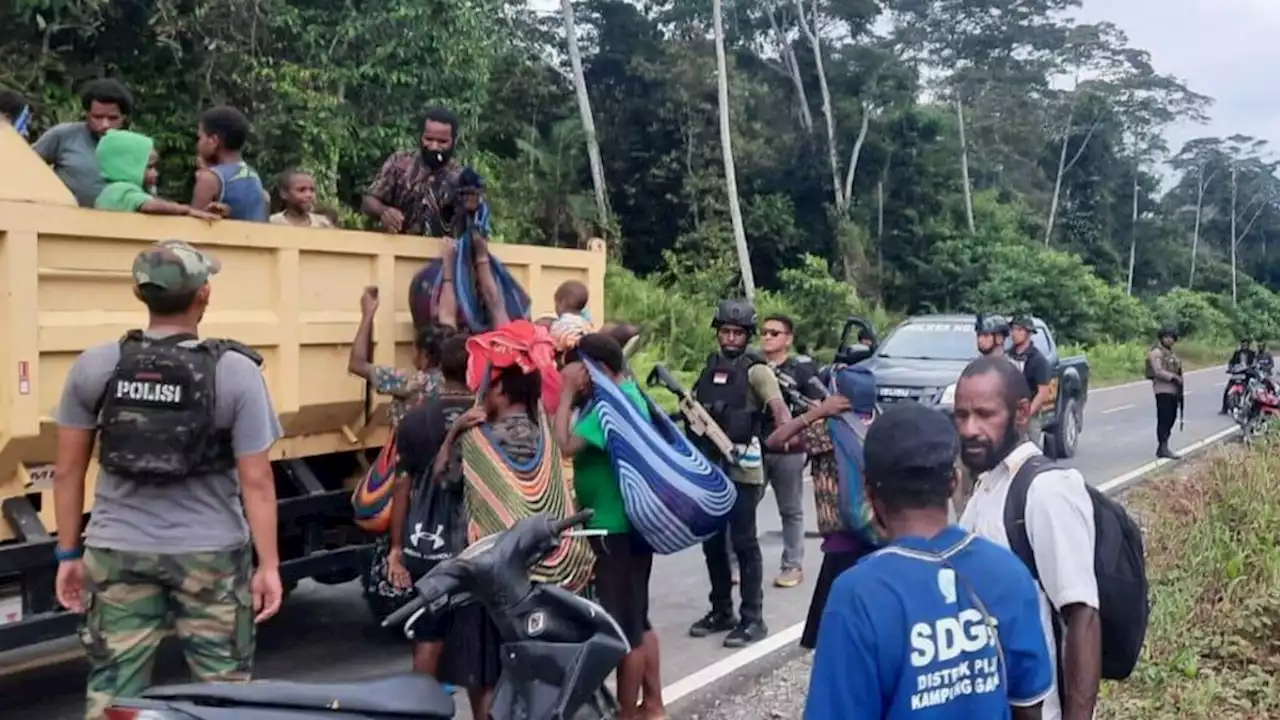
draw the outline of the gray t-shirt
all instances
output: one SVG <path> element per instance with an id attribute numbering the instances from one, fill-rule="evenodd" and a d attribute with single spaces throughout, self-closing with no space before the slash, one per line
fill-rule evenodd
<path id="1" fill-rule="evenodd" d="M 100 470 L 86 540 L 87 546 L 122 551 L 174 554 L 225 550 L 244 546 L 250 538 L 241 500 L 236 470 L 167 484 L 138 483 Z M 236 458 L 267 451 L 283 433 L 259 366 L 245 356 L 229 350 L 220 358 L 216 373 L 215 421 L 218 428 L 230 429 Z M 117 342 L 92 347 L 83 352 L 70 370 L 55 417 L 59 426 L 94 430 L 98 424 L 97 407 L 121 354 Z"/>
<path id="2" fill-rule="evenodd" d="M 97 142 L 84 121 L 57 124 L 38 139 L 33 148 L 55 171 L 57 175 L 72 192 L 80 206 L 92 208 L 104 185 L 96 154 Z"/>

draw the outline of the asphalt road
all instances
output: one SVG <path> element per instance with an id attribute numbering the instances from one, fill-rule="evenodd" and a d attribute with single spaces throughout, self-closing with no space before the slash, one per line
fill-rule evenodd
<path id="1" fill-rule="evenodd" d="M 409 669 L 408 648 L 372 629 L 356 583 L 332 587 L 307 583 L 292 595 L 284 611 L 260 630 L 257 677 L 314 681 L 358 678 Z M 706 576 L 701 549 L 694 548 L 676 555 L 661 557 L 655 562 L 652 590 L 652 621 L 662 640 L 662 674 L 668 689 L 679 681 L 683 692 L 702 682 L 690 676 L 709 667 L 735 663 L 717 638 L 694 639 L 687 636 L 687 626 L 708 610 Z M 1090 483 L 1100 484 L 1154 460 L 1154 403 L 1148 382 L 1096 390 L 1090 395 L 1077 456 L 1067 463 L 1081 470 Z M 82 660 L 74 659 L 40 667 L 32 652 L 0 657 L 0 720 L 74 720 L 81 716 L 85 668 Z M 1188 374 L 1185 430 L 1174 429 L 1173 448 L 1187 447 L 1230 426 L 1228 419 L 1217 415 L 1225 376 L 1221 367 Z M 765 588 L 766 622 L 775 634 L 804 621 L 810 598 L 808 582 L 793 589 Z M 782 544 L 776 505 L 770 493 L 758 510 L 767 581 L 778 568 Z M 160 683 L 185 680 L 185 667 L 179 654 L 168 648 L 157 664 Z M 807 579 L 816 579 L 821 560 L 816 537 L 807 539 L 805 566 Z M 60 642 L 38 649 L 40 655 L 70 655 L 76 643 Z M 812 519 L 812 494 L 807 499 Z M 459 718 L 471 717 L 463 708 Z"/>

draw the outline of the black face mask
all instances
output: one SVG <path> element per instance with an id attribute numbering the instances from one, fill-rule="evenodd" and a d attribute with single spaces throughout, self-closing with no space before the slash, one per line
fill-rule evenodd
<path id="1" fill-rule="evenodd" d="M 424 163 L 430 170 L 434 171 L 439 169 L 449 162 L 452 156 L 452 149 L 438 150 L 423 147 L 421 150 L 421 155 Z"/>

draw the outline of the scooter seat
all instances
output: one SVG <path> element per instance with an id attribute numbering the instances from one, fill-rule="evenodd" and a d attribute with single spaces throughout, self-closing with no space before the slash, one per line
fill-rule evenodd
<path id="1" fill-rule="evenodd" d="M 150 699 L 177 700 L 221 706 L 249 706 L 361 714 L 378 717 L 453 718 L 455 708 L 453 700 L 436 680 L 419 674 L 407 673 L 363 681 L 331 683 L 308 683 L 266 680 L 247 683 L 209 684 L 191 684 L 156 687 L 146 692 L 143 697 Z"/>

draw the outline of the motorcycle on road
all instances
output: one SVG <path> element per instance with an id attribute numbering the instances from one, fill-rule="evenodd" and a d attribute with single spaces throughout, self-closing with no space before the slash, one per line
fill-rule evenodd
<path id="1" fill-rule="evenodd" d="M 1230 417 L 1240 426 L 1244 442 L 1250 443 L 1264 432 L 1273 419 L 1280 418 L 1280 389 L 1275 378 L 1269 373 L 1265 373 L 1255 366 L 1246 367 L 1236 366 L 1229 370 L 1232 376 L 1228 389 L 1228 410 Z"/>
<path id="2" fill-rule="evenodd" d="M 542 513 L 521 520 L 506 531 L 482 538 L 454 558 L 441 562 L 414 585 L 418 596 L 386 618 L 383 627 L 403 625 L 411 638 L 413 624 L 425 613 L 437 614 L 476 600 L 486 608 L 502 636 L 502 671 L 489 716 L 493 720 L 613 720 L 620 710 L 604 682 L 631 649 L 621 628 L 601 606 L 556 586 L 536 584 L 528 578 L 528 569 L 556 548 L 563 533 L 589 520 L 593 513 L 588 509 L 560 521 Z M 454 701 L 435 679 L 419 674 L 407 673 L 368 680 L 318 684 L 268 680 L 239 684 L 190 684 L 153 688 L 138 699 L 118 700 L 107 713 L 112 720 L 444 720 L 454 717 Z"/>

